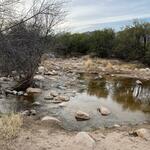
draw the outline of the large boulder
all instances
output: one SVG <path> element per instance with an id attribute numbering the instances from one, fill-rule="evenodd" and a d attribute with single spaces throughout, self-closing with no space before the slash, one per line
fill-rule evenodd
<path id="1" fill-rule="evenodd" d="M 31 87 L 27 89 L 26 92 L 28 94 L 41 94 L 42 92 L 42 90 L 38 88 L 33 88 Z"/>
<path id="2" fill-rule="evenodd" d="M 79 121 L 89 120 L 90 119 L 90 115 L 87 113 L 82 111 L 78 111 L 77 113 L 76 111 L 75 118 Z"/>
<path id="3" fill-rule="evenodd" d="M 73 150 L 76 150 L 74 149 L 79 150 L 94 150 L 94 149 L 96 145 L 96 142 L 92 139 L 94 138 L 92 138 L 87 134 L 89 133 L 83 132 L 79 132 L 72 141 L 70 147 L 69 148 Z"/>

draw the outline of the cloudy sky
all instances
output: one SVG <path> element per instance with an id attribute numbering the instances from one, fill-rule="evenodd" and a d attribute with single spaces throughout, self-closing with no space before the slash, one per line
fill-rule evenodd
<path id="1" fill-rule="evenodd" d="M 115 29 L 116 30 L 118 30 L 125 25 L 131 24 L 133 19 L 140 19 L 143 21 L 150 21 L 150 0 L 73 0 L 69 3 L 68 10 L 68 15 L 66 19 L 65 26 L 68 31 L 75 32 L 81 32 L 90 31 L 107 27 L 111 27 Z"/>

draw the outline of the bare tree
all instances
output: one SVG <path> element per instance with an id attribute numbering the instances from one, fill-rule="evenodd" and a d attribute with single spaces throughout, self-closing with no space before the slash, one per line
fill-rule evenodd
<path id="1" fill-rule="evenodd" d="M 10 23 L 9 24 L 5 23 L 1 29 L 0 34 L 0 56 L 1 56 L 0 60 L 2 60 L 2 66 L 0 66 L 0 69 L 4 72 L 12 76 L 12 72 L 15 71 L 20 78 L 18 79 L 20 79 L 18 83 L 15 87 L 14 89 L 17 90 L 25 90 L 31 83 L 32 85 L 32 80 L 35 72 L 36 72 L 39 62 L 40 64 L 41 57 L 47 47 L 47 43 L 49 43 L 48 38 L 51 34 L 55 26 L 59 24 L 64 18 L 65 14 L 65 12 L 63 9 L 64 2 L 55 0 L 33 0 L 31 6 L 28 10 L 25 15 L 20 14 L 21 18 L 19 17 L 18 16 L 19 20 L 14 19 L 15 21 L 10 21 L 9 19 Z M 16 5 L 21 1 L 10 0 L 13 2 L 11 3 L 4 3 L 6 4 L 1 6 L 3 7 L 9 5 L 9 7 L 16 4 Z M 3 15 L 3 17 L 5 16 L 7 15 Z"/>

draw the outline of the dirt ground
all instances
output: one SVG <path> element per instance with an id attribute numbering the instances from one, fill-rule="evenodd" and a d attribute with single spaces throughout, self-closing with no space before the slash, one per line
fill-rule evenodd
<path id="1" fill-rule="evenodd" d="M 0 150 L 77 150 L 76 147 L 79 146 L 71 142 L 75 139 L 77 132 L 71 132 L 63 130 L 60 126 L 56 124 L 44 123 L 44 124 L 38 121 L 36 121 L 32 119 L 26 119 L 22 128 L 17 138 L 10 140 L 3 142 L 5 141 L 0 141 Z M 141 128 L 141 127 L 146 129 L 150 131 L 150 125 L 144 125 L 140 126 L 141 125 L 134 127 L 122 127 L 115 129 L 101 129 L 94 131 L 89 132 L 88 134 L 94 139 L 95 143 L 95 145 L 94 150 L 132 150 L 149 150 L 150 148 L 150 140 L 147 140 L 143 138 L 139 137 L 130 136 L 129 133 L 135 129 Z M 87 148 L 85 147 L 86 150 L 91 150 L 93 149 Z"/>

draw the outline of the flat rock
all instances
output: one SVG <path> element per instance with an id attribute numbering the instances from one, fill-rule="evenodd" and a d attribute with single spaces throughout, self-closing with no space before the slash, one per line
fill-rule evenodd
<path id="1" fill-rule="evenodd" d="M 49 122 L 56 123 L 60 123 L 62 122 L 58 119 L 54 117 L 48 116 L 46 116 L 42 118 L 41 121 L 44 122 Z"/>
<path id="2" fill-rule="evenodd" d="M 65 102 L 63 102 L 58 105 L 61 107 L 66 107 L 67 105 L 67 103 Z"/>
<path id="3" fill-rule="evenodd" d="M 41 75 L 36 75 L 32 78 L 35 80 L 40 81 L 44 81 L 45 78 Z"/>
<path id="4" fill-rule="evenodd" d="M 75 118 L 79 121 L 89 120 L 90 119 L 90 115 L 87 113 L 82 111 L 78 111 L 77 113 L 76 111 Z"/>
<path id="5" fill-rule="evenodd" d="M 11 79 L 7 77 L 0 77 L 1 82 L 2 81 L 7 81 L 5 82 L 10 81 L 11 81 Z"/>
<path id="6" fill-rule="evenodd" d="M 56 91 L 51 91 L 50 94 L 51 96 L 56 97 L 59 95 Z"/>
<path id="7" fill-rule="evenodd" d="M 38 72 L 42 74 L 44 74 L 45 68 L 43 66 L 39 66 L 38 68 Z"/>
<path id="8" fill-rule="evenodd" d="M 32 102 L 32 106 L 38 106 L 42 105 L 38 102 L 34 102 L 33 104 Z"/>
<path id="9" fill-rule="evenodd" d="M 27 94 L 41 94 L 42 92 L 42 90 L 38 88 L 30 88 L 32 87 L 29 88 L 26 90 Z"/>
<path id="10" fill-rule="evenodd" d="M 57 99 L 62 101 L 66 101 L 66 102 L 70 100 L 71 99 L 67 96 L 60 95 L 60 97 L 59 95 Z"/>
<path id="11" fill-rule="evenodd" d="M 101 115 L 106 116 L 110 115 L 111 113 L 109 109 L 105 107 L 101 106 L 98 110 L 101 114 Z"/>
<path id="12" fill-rule="evenodd" d="M 53 100 L 53 96 L 49 95 L 47 96 L 45 96 L 44 99 L 47 100 Z"/>
<path id="13" fill-rule="evenodd" d="M 94 150 L 95 146 L 96 146 L 96 142 L 87 134 L 89 133 L 83 132 L 79 132 L 75 137 L 71 143 L 70 148 L 71 149 L 76 150 L 74 149 L 79 150 Z"/>

